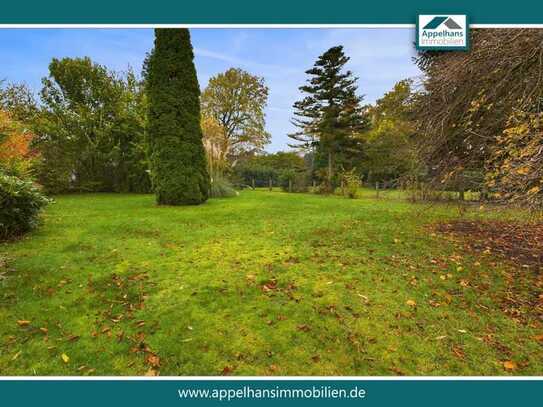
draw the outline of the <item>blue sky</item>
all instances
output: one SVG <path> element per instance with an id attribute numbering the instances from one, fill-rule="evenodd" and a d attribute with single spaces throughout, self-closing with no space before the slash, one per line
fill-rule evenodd
<path id="1" fill-rule="evenodd" d="M 412 61 L 414 54 L 414 29 L 337 29 L 192 29 L 191 34 L 196 57 L 195 61 L 201 88 L 205 87 L 210 77 L 231 67 L 239 67 L 264 78 L 270 90 L 269 104 L 266 111 L 267 129 L 273 137 L 267 151 L 287 150 L 288 134 L 293 128 L 289 121 L 292 115 L 292 103 L 300 98 L 298 87 L 304 83 L 306 77 L 304 71 L 310 68 L 318 56 L 332 46 L 343 45 L 347 55 L 351 57 L 349 67 L 359 78 L 359 92 L 365 96 L 365 101 L 372 103 L 392 87 L 399 80 L 410 77 L 415 78 L 421 74 Z M 52 58 L 87 56 L 111 69 L 122 71 L 130 65 L 139 73 L 146 52 L 152 48 L 153 32 L 149 29 L 0 29 L 0 79 L 16 82 L 24 82 L 37 92 L 41 86 L 41 78 L 47 75 L 48 64 Z"/>

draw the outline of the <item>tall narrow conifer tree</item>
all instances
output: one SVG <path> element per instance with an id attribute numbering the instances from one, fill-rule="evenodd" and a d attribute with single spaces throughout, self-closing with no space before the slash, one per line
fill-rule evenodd
<path id="1" fill-rule="evenodd" d="M 206 158 L 202 140 L 202 131 L 200 125 L 200 92 L 193 60 L 194 56 L 188 29 L 156 29 L 154 48 L 147 61 L 146 70 L 146 88 L 148 100 L 148 138 L 150 157 L 151 175 L 158 204 L 179 205 L 201 204 L 207 200 L 210 187 L 210 180 L 206 165 Z"/>

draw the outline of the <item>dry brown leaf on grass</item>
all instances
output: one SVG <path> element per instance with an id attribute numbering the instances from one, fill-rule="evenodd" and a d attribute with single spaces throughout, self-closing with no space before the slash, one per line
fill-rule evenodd
<path id="1" fill-rule="evenodd" d="M 160 367 L 160 359 L 157 355 L 153 354 L 149 354 L 146 359 L 147 363 L 153 367 L 156 368 L 156 367 Z"/>
<path id="2" fill-rule="evenodd" d="M 32 322 L 28 320 L 19 320 L 18 319 L 17 324 L 22 327 L 27 326 Z"/>
<path id="3" fill-rule="evenodd" d="M 311 330 L 311 328 L 306 324 L 302 324 L 297 326 L 297 329 L 303 332 L 307 332 Z"/>
<path id="4" fill-rule="evenodd" d="M 233 367 L 229 366 L 225 366 L 222 371 L 221 374 L 224 375 L 228 375 L 232 373 L 234 369 Z"/>
<path id="5" fill-rule="evenodd" d="M 454 355 L 460 359 L 464 359 L 465 355 L 463 350 L 461 347 L 457 346 L 453 346 L 452 349 L 452 353 L 453 351 Z"/>

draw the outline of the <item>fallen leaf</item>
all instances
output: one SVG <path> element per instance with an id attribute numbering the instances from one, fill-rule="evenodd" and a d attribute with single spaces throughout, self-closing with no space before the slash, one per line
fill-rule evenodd
<path id="1" fill-rule="evenodd" d="M 396 367 L 392 367 L 388 370 L 390 370 L 398 375 L 404 375 L 403 371 Z"/>
<path id="2" fill-rule="evenodd" d="M 158 371 L 152 368 L 148 370 L 145 374 L 145 376 L 158 376 Z"/>
<path id="3" fill-rule="evenodd" d="M 437 307 L 436 308 L 441 306 L 442 305 L 438 302 L 433 300 L 429 300 L 429 304 L 433 307 Z"/>
<path id="4" fill-rule="evenodd" d="M 302 324 L 297 326 L 297 329 L 301 331 L 306 332 L 310 331 L 312 329 L 306 324 Z"/>
<path id="5" fill-rule="evenodd" d="M 416 301 L 412 300 L 408 300 L 406 301 L 406 305 L 407 305 L 411 307 L 415 307 L 416 305 Z"/>
<path id="6" fill-rule="evenodd" d="M 225 366 L 222 371 L 222 375 L 227 375 L 233 372 L 234 369 L 233 368 L 229 366 Z"/>
<path id="7" fill-rule="evenodd" d="M 68 363 L 70 359 L 64 352 L 61 356 L 62 359 L 64 363 Z"/>
<path id="8" fill-rule="evenodd" d="M 159 367 L 160 365 L 160 359 L 157 355 L 151 354 L 147 356 L 147 363 L 153 367 Z"/>
<path id="9" fill-rule="evenodd" d="M 465 356 L 463 349 L 458 346 L 453 346 L 452 348 L 452 352 L 460 359 L 464 359 L 464 355 Z"/>
<path id="10" fill-rule="evenodd" d="M 503 362 L 503 367 L 507 370 L 513 371 L 514 370 L 517 368 L 517 364 L 515 362 L 508 360 Z"/>
<path id="11" fill-rule="evenodd" d="M 18 319 L 17 324 L 22 327 L 25 326 L 27 326 L 32 322 L 28 320 L 19 320 Z"/>
<path id="12" fill-rule="evenodd" d="M 276 289 L 277 287 L 277 282 L 274 280 L 272 280 L 266 283 L 262 286 L 262 290 L 265 292 L 269 292 Z"/>
<path id="13" fill-rule="evenodd" d="M 16 360 L 20 355 L 21 355 L 22 351 L 18 351 L 12 358 L 12 361 Z"/>

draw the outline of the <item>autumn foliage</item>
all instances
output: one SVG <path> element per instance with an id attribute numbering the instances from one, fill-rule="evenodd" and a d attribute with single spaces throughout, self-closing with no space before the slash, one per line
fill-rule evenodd
<path id="1" fill-rule="evenodd" d="M 425 52 L 418 57 L 417 64 L 424 73 L 424 92 L 419 95 L 417 120 L 420 152 L 427 166 L 434 187 L 455 182 L 463 188 L 481 191 L 482 197 L 505 203 L 521 203 L 536 208 L 543 208 L 542 182 L 543 146 L 541 127 L 543 92 L 541 81 L 543 70 L 541 59 L 543 52 L 543 29 L 486 29 L 472 31 L 472 46 L 470 52 Z"/>
<path id="2" fill-rule="evenodd" d="M 497 195 L 509 201 L 519 202 L 531 206 L 537 206 L 543 204 L 543 113 L 535 113 L 515 112 L 510 118 L 507 127 L 497 139 L 497 145 L 492 151 L 490 170 L 487 175 L 487 182 L 490 187 L 498 190 Z"/>
<path id="3" fill-rule="evenodd" d="M 32 164 L 38 155 L 36 151 L 31 149 L 31 145 L 34 135 L 20 123 L 12 119 L 8 112 L 0 111 L 0 167 L 6 172 L 15 175 L 20 175 L 27 176 L 31 171 Z"/>

